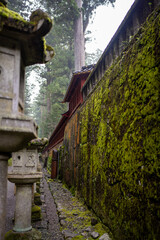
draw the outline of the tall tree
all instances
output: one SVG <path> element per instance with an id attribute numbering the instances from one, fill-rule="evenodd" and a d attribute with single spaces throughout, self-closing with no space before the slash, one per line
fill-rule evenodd
<path id="1" fill-rule="evenodd" d="M 111 3 L 113 6 L 116 0 L 53 0 L 46 0 L 48 9 L 52 9 L 52 12 L 56 13 L 55 14 L 56 23 L 57 22 L 66 23 L 68 22 L 70 26 L 73 26 L 74 30 L 74 37 L 73 35 L 74 43 L 74 54 L 75 70 L 80 70 L 81 68 L 85 63 L 85 58 L 84 37 L 87 27 L 89 23 L 89 19 L 91 18 L 95 11 L 98 6 L 105 5 Z"/>
<path id="2" fill-rule="evenodd" d="M 84 40 L 83 22 L 82 4 L 82 0 L 76 0 L 77 7 L 79 10 L 79 16 L 75 18 L 74 25 L 74 54 L 75 70 L 81 70 L 82 66 L 86 65 L 85 64 L 85 57 Z"/>

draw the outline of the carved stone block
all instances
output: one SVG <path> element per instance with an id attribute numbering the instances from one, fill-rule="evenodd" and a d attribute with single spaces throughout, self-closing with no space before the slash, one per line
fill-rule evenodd
<path id="1" fill-rule="evenodd" d="M 17 174 L 18 173 L 22 173 L 26 174 L 35 173 L 37 172 L 38 163 L 39 161 L 38 154 L 37 150 L 31 150 L 23 149 L 23 150 L 16 152 L 12 154 L 13 164 L 13 172 Z"/>

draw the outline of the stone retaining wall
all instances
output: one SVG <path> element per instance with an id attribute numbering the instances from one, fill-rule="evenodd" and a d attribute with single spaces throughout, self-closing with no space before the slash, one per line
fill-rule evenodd
<path id="1" fill-rule="evenodd" d="M 116 58 L 100 79 L 89 96 L 78 110 L 72 117 L 66 126 L 64 140 L 64 145 L 61 151 L 61 176 L 66 183 L 83 197 L 86 202 L 109 228 L 113 234 L 115 240 L 120 240 L 145 239 L 149 240 L 158 239 L 160 234 L 160 163 L 159 159 L 160 153 L 160 87 L 160 49 L 159 45 L 160 41 L 160 8 L 157 8 L 149 17 L 129 43 L 118 58 Z"/>

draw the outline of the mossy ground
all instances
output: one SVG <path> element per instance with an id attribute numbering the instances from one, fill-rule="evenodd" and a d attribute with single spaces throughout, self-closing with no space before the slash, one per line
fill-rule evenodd
<path id="1" fill-rule="evenodd" d="M 91 229 L 92 232 L 97 232 L 99 233 L 99 237 L 103 235 L 104 233 L 109 232 L 109 228 L 108 230 L 100 221 L 98 222 L 97 220 L 97 224 L 93 226 L 91 224 L 91 219 L 95 216 L 93 212 L 87 208 L 84 203 L 79 200 L 75 197 L 73 197 L 68 201 L 68 205 L 62 203 L 62 208 L 60 212 L 61 215 L 64 216 L 65 223 L 66 224 L 61 227 L 61 230 L 68 230 L 72 232 L 76 236 L 72 239 L 87 239 L 93 239 L 90 235 L 91 233 L 88 233 L 87 235 L 87 231 L 84 231 L 88 228 L 92 228 Z M 84 233 L 86 233 L 86 236 L 81 235 Z"/>
<path id="2" fill-rule="evenodd" d="M 27 24 L 28 24 L 28 22 L 24 20 L 24 18 L 20 15 L 17 13 L 13 11 L 8 9 L 9 8 L 2 6 L 4 5 L 0 5 L 0 16 L 7 18 L 12 18 L 18 21 L 22 21 Z"/>

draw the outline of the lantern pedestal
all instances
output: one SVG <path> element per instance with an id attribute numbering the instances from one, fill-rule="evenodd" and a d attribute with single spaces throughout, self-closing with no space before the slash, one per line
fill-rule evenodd
<path id="1" fill-rule="evenodd" d="M 31 222 L 31 218 L 32 200 L 32 189 L 33 183 L 34 183 L 42 177 L 42 173 L 28 174 L 22 174 L 24 175 L 18 174 L 14 175 L 14 173 L 10 174 L 8 174 L 8 180 L 16 184 L 16 197 L 15 216 L 15 221 L 13 229 L 16 232 L 26 232 L 32 229 Z"/>

